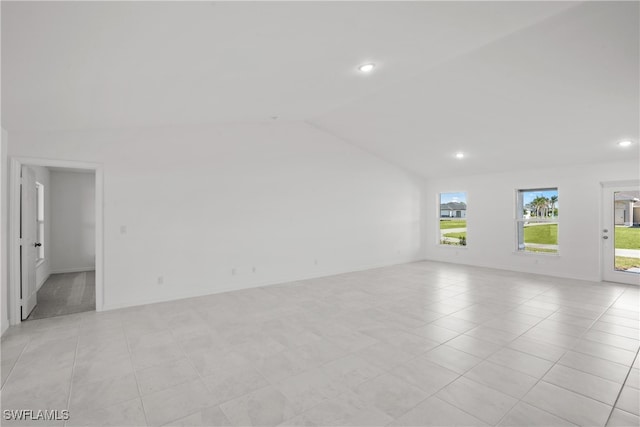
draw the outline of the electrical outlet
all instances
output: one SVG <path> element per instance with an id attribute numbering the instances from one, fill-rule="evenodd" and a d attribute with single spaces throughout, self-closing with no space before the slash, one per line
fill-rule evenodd
<path id="1" fill-rule="evenodd" d="M 157 280 L 157 284 L 160 285 L 164 284 L 164 277 L 162 276 L 158 276 Z"/>
<path id="2" fill-rule="evenodd" d="M 316 259 L 314 259 L 314 265 L 318 265 L 318 260 Z"/>
<path id="3" fill-rule="evenodd" d="M 236 269 L 234 268 L 232 268 L 231 273 L 232 275 L 236 275 Z"/>
<path id="4" fill-rule="evenodd" d="M 252 268 L 252 273 L 256 273 L 256 268 L 254 265 Z"/>
<path id="5" fill-rule="evenodd" d="M 127 226 L 125 225 L 121 225 L 120 228 L 120 233 L 122 234 L 126 234 L 127 232 Z"/>

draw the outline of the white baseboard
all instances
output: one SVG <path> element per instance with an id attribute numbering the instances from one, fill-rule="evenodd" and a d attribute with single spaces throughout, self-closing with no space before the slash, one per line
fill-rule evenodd
<path id="1" fill-rule="evenodd" d="M 1 336 L 8 330 L 10 325 L 9 324 L 9 320 L 7 319 L 3 319 L 2 324 L 2 331 L 0 332 L 0 336 Z"/>
<path id="2" fill-rule="evenodd" d="M 69 273 L 80 272 L 95 271 L 95 266 L 91 266 L 87 267 L 72 268 L 56 269 L 52 269 L 49 274 L 56 274 Z"/>
<path id="3" fill-rule="evenodd" d="M 537 275 L 567 279 L 594 282 L 601 282 L 599 278 L 588 275 L 577 275 L 569 273 L 555 272 L 551 272 L 543 270 L 539 267 L 533 267 L 529 268 L 520 266 L 515 266 L 507 264 L 500 264 L 472 261 L 460 261 L 452 259 L 443 260 L 437 257 L 425 257 L 423 261 L 428 261 L 460 265 L 466 266 L 486 268 L 506 271 L 518 273 Z"/>
<path id="4" fill-rule="evenodd" d="M 397 259 L 382 263 L 371 264 L 363 265 L 346 270 L 342 269 L 329 269 L 324 271 L 296 277 L 284 277 L 263 281 L 219 287 L 214 290 L 209 289 L 205 290 L 199 290 L 156 298 L 110 304 L 106 302 L 100 311 L 105 311 L 137 306 L 159 303 L 222 293 L 262 287 L 291 282 L 331 276 L 367 270 L 414 262 L 423 260 L 422 257 L 413 257 L 415 258 Z M 105 290 L 109 286 L 105 284 Z"/>
<path id="5" fill-rule="evenodd" d="M 44 276 L 44 277 L 37 285 L 37 290 L 39 290 L 45 282 L 46 282 L 49 277 L 51 273 L 49 273 Z"/>

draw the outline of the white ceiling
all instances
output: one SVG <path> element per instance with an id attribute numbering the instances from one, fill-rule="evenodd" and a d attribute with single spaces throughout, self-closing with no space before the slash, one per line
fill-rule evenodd
<path id="1" fill-rule="evenodd" d="M 638 153 L 638 143 L 624 151 L 614 145 L 623 136 L 638 140 L 639 11 L 637 2 L 245 2 L 2 2 L 2 126 L 9 131 L 121 128 L 271 120 L 302 120 L 424 176 L 463 172 L 468 173 L 623 159 Z M 374 73 L 364 76 L 356 71 L 357 65 L 370 61 L 379 64 Z M 469 155 L 462 162 L 451 158 L 458 148 Z"/>

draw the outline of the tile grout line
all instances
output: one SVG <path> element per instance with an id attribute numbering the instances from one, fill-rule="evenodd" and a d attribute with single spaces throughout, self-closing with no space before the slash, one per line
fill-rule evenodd
<path id="1" fill-rule="evenodd" d="M 465 375 L 469 370 L 474 368 L 470 368 L 450 382 L 445 385 L 428 397 L 424 399 L 414 406 L 395 419 L 397 420 L 409 412 L 414 409 L 428 399 L 432 397 L 437 398 L 471 416 L 475 418 L 480 420 L 478 417 L 468 412 L 464 409 L 459 407 L 436 396 L 442 390 Z M 451 338 L 441 343 L 435 348 L 445 345 L 446 343 L 463 335 L 470 336 L 465 333 L 469 331 L 476 328 L 492 320 L 491 319 L 484 322 L 478 324 L 472 328 L 467 330 L 463 332 L 459 332 L 457 336 Z M 556 310 L 550 313 L 545 317 L 541 317 L 539 321 L 532 325 L 521 334 L 509 342 L 512 342 L 521 337 L 525 333 L 529 330 L 537 325 L 541 322 L 545 320 L 552 315 L 556 313 L 560 309 L 556 309 Z M 537 297 L 544 294 L 547 291 L 545 290 L 527 299 L 523 302 L 516 305 L 516 308 L 507 311 L 510 312 L 515 310 L 519 307 L 523 305 Z M 487 361 L 491 356 L 498 351 L 492 353 L 485 358 L 481 358 L 477 356 L 467 352 L 463 350 L 459 350 L 453 347 L 452 348 L 480 359 L 483 361 Z M 454 314 L 467 308 L 471 306 L 468 306 L 444 316 L 444 317 L 451 316 L 455 317 Z M 480 383 L 477 383 L 483 386 L 490 388 L 494 390 L 493 388 Z M 428 354 L 432 349 L 428 351 L 421 354 Z M 502 349 L 508 347 L 503 344 Z M 440 366 L 443 366 L 436 362 L 432 362 Z M 474 367 L 480 364 L 478 362 Z M 416 356 L 413 360 L 420 356 Z M 476 305 L 480 303 L 478 303 L 471 305 Z M 491 344 L 493 342 L 487 341 Z M 465 318 L 460 320 L 466 320 Z M 434 321 L 427 323 L 428 324 Z M 449 329 L 444 327 L 442 328 Z M 511 408 L 507 413 L 512 409 Z"/>
<path id="2" fill-rule="evenodd" d="M 195 414 L 204 409 L 217 406 L 226 418 L 229 420 L 228 416 L 223 409 L 221 405 L 230 401 L 236 399 L 246 396 L 265 387 L 261 387 L 257 389 L 221 402 L 216 403 L 183 416 L 179 417 L 162 425 L 167 425 L 180 419 Z M 181 351 L 191 367 L 192 367 L 198 376 L 199 381 L 200 380 L 207 391 L 211 392 L 211 391 L 204 380 L 205 376 L 200 373 L 189 356 L 184 349 L 181 342 L 175 343 L 179 346 Z M 197 311 L 197 315 L 203 319 L 207 325 L 207 329 L 211 333 L 217 334 L 217 331 L 215 331 L 201 314 Z M 253 370 L 270 386 L 273 385 L 256 369 Z M 245 361 L 251 363 L 242 355 L 240 355 Z M 173 337 L 174 334 L 172 330 L 168 330 Z M 232 347 L 233 346 L 225 341 L 225 346 L 228 345 Z M 180 383 L 184 385 L 187 381 Z"/>
<path id="3" fill-rule="evenodd" d="M 509 348 L 508 345 L 514 341 L 522 337 L 530 330 L 537 326 L 541 323 L 557 313 L 562 309 L 562 305 L 559 303 L 559 307 L 550 313 L 546 316 L 541 318 L 538 322 L 533 324 L 527 329 L 515 338 L 511 340 L 507 344 L 503 345 L 501 349 Z M 504 394 L 517 400 L 517 401 L 500 419 L 496 425 L 500 423 L 511 411 L 518 403 L 522 402 L 522 399 L 524 396 L 520 398 L 503 393 Z M 528 302 L 540 296 L 545 294 L 549 290 L 545 290 L 528 299 L 524 302 L 518 305 L 517 307 L 523 306 Z M 553 367 L 558 362 L 556 361 L 536 382 L 527 392 L 525 395 L 539 383 L 542 379 Z M 487 386 L 481 383 L 477 383 L 501 393 L 503 392 L 490 386 Z M 482 360 L 489 362 L 488 359 L 494 354 L 498 352 L 496 351 L 491 354 Z M 528 353 L 520 351 L 516 349 L 512 349 L 513 351 L 517 351 L 527 355 L 537 357 Z M 536 407 L 536 408 L 555 416 L 558 416 L 549 412 Z M 481 323 L 482 325 L 492 320 Z M 508 311 L 513 311 L 518 308 L 513 309 Z M 469 370 L 464 373 L 466 374 Z M 567 352 L 565 351 L 563 355 Z M 501 366 L 503 365 L 497 364 Z M 472 381 L 474 380 L 468 379 Z"/>
<path id="4" fill-rule="evenodd" d="M 341 356 L 337 358 L 320 364 L 295 374 L 286 377 L 280 380 L 281 381 L 306 373 L 315 369 L 320 369 L 328 364 L 345 357 L 352 356 L 359 357 L 356 353 L 364 349 L 362 349 L 351 351 L 352 352 L 347 351 Z M 330 398 L 325 398 L 321 401 L 302 411 L 298 414 L 296 414 L 289 418 L 283 420 L 283 423 L 302 415 L 312 410 L 325 402 L 343 395 L 345 392 L 336 395 Z M 268 384 L 282 394 L 286 401 L 291 404 L 288 398 L 276 387 L 278 380 L 274 383 L 262 375 L 260 371 L 256 370 L 265 380 Z M 387 369 L 381 368 L 382 372 L 358 384 L 358 386 L 364 383 L 375 379 L 385 374 L 390 373 Z M 381 343 L 382 341 L 375 338 L 371 337 L 377 341 L 375 344 L 371 344 L 371 346 Z M 347 386 L 347 392 L 354 392 L 351 388 Z M 321 340 L 322 339 L 326 340 L 326 338 L 319 335 Z M 358 330 L 353 330 L 349 329 L 350 331 L 359 332 Z M 377 368 L 378 367 L 368 362 L 366 362 Z M 288 346 L 286 350 L 291 350 Z M 369 346 L 363 347 L 368 349 Z"/>
<path id="5" fill-rule="evenodd" d="M 602 316 L 604 316 L 606 312 L 614 306 L 617 301 L 621 298 L 624 293 L 624 290 L 609 305 L 597 318 L 592 321 L 590 325 L 577 339 L 580 340 Z M 527 394 L 540 383 L 547 374 L 557 365 L 559 360 L 576 346 L 575 345 L 569 349 L 566 349 L 562 354 L 553 364 L 538 380 L 529 390 Z M 531 403 L 523 402 L 523 399 L 521 398 L 518 403 L 522 402 L 526 404 L 530 405 L 540 410 L 550 413 L 552 413 Z M 596 400 L 589 397 L 557 385 L 553 384 L 555 386 L 593 400 Z M 565 420 L 573 424 L 576 424 L 571 421 L 557 414 L 551 414 Z M 501 422 L 508 413 L 501 418 L 499 422 Z M 556 312 L 557 312 L 561 309 L 559 308 Z M 524 397 L 522 398 L 526 397 L 526 393 Z"/>
<path id="6" fill-rule="evenodd" d="M 486 357 L 481 359 L 486 362 L 492 355 L 505 348 L 509 348 L 508 345 L 509 344 L 521 337 L 527 332 L 545 320 L 546 320 L 551 316 L 555 314 L 559 311 L 561 307 L 546 315 L 548 316 L 539 319 L 541 320 L 532 325 L 527 329 L 515 338 L 511 340 L 508 344 L 502 345 L 501 349 L 497 351 L 492 353 Z M 483 384 L 476 381 L 475 382 L 483 386 L 499 392 L 505 395 L 517 400 L 517 401 L 498 421 L 496 425 L 500 423 L 511 411 L 516 405 L 522 401 L 522 398 L 517 398 L 502 392 L 502 391 L 494 389 L 494 388 Z M 523 303 L 517 305 L 517 308 L 521 306 L 541 295 L 547 292 L 544 291 L 528 299 Z M 469 414 L 477 418 L 479 417 L 469 413 L 463 409 L 451 403 L 447 402 L 448 403 L 464 412 Z M 537 379 L 539 380 L 527 391 L 527 393 L 534 388 L 541 379 Z M 456 380 L 463 376 L 473 368 L 471 368 L 461 375 Z M 489 319 L 488 321 L 484 322 L 479 325 L 482 325 L 490 321 Z M 521 352 L 521 353 L 529 355 L 529 353 Z M 463 333 L 459 335 L 466 335 L 466 333 Z M 444 387 L 437 391 L 440 392 Z M 508 311 L 513 311 L 517 309 L 513 309 Z M 511 349 L 515 351 L 520 351 L 515 349 Z M 474 366 L 474 367 L 479 365 L 481 362 Z M 468 380 L 473 381 L 473 380 L 467 378 Z M 501 367 L 502 365 L 497 364 Z M 463 352 L 463 350 L 458 350 Z M 546 371 L 544 375 L 542 376 L 546 375 Z M 451 384 L 450 382 L 447 386 Z M 466 352 L 464 353 L 471 354 Z M 478 356 L 472 355 L 476 357 Z M 493 342 L 488 341 L 491 343 Z M 538 316 L 533 316 L 536 317 Z M 451 338 L 454 339 L 456 338 Z M 521 371 L 516 371 L 519 372 Z M 544 411 L 547 412 L 549 411 Z"/>
<path id="7" fill-rule="evenodd" d="M 130 343 L 123 324 L 122 328 L 129 355 L 129 359 L 132 366 L 133 373 L 136 384 L 136 388 L 137 388 L 142 410 L 146 425 L 150 426 L 145 408 L 144 407 L 144 403 L 141 392 L 136 369 L 134 365 L 133 356 Z"/>
<path id="8" fill-rule="evenodd" d="M 76 347 L 74 353 L 74 357 L 71 374 L 69 381 L 69 390 L 67 400 L 67 409 L 69 412 L 69 419 L 71 419 L 70 405 L 73 388 L 73 380 L 77 361 L 77 357 L 79 344 L 79 336 L 80 331 L 78 331 L 78 335 L 76 338 Z M 67 425 L 68 420 L 65 420 L 64 425 Z"/>
<path id="9" fill-rule="evenodd" d="M 207 391 L 211 393 L 211 391 L 207 385 L 204 379 L 205 376 L 200 373 L 189 356 L 186 352 L 183 347 L 182 342 L 177 341 L 176 343 L 179 347 L 184 357 L 197 374 L 199 380 Z M 164 426 L 169 425 L 174 422 L 178 420 L 198 413 L 205 409 L 217 406 L 223 414 L 228 421 L 230 421 L 227 415 L 221 407 L 221 404 L 226 402 L 219 402 L 206 407 L 198 409 L 186 415 L 183 415 L 162 425 Z M 218 333 L 214 330 L 212 330 L 209 324 L 203 316 L 198 312 L 196 312 L 197 316 L 206 322 L 207 328 L 211 333 Z M 186 381 L 179 384 L 178 385 L 186 384 L 188 382 Z M 172 330 L 170 330 L 172 337 L 174 334 Z"/>
<path id="10" fill-rule="evenodd" d="M 410 408 L 397 417 L 391 422 L 396 421 L 408 413 L 427 400 L 431 398 L 436 398 L 450 405 L 480 421 L 485 422 L 475 415 L 468 412 L 463 408 L 458 407 L 458 406 L 436 396 L 442 390 L 450 385 L 454 382 L 463 377 L 469 370 L 474 368 L 470 368 L 465 371 L 461 374 L 457 372 L 459 375 L 454 379 L 441 387 L 436 391 L 420 401 L 415 405 Z M 468 331 L 484 324 L 492 320 L 492 319 L 481 323 L 468 330 L 464 332 L 460 332 L 449 329 L 445 327 L 440 326 L 445 329 L 451 330 L 454 332 L 459 332 L 456 336 L 444 341 L 437 346 L 410 359 L 406 361 L 408 362 L 414 360 L 429 353 L 431 351 L 439 347 L 444 346 L 448 342 L 459 337 L 460 336 L 465 335 Z M 530 329 L 534 327 L 538 324 L 557 312 L 560 309 L 557 309 L 545 317 L 541 318 L 538 322 L 534 324 L 519 336 L 510 341 L 511 342 L 520 337 Z M 492 353 L 486 357 L 482 358 L 467 352 L 463 350 L 459 350 L 453 347 L 449 347 L 482 360 L 483 361 L 488 361 L 486 360 L 498 351 Z M 518 307 L 544 293 L 542 292 L 526 300 L 522 303 L 515 305 Z M 468 306 L 455 311 L 450 314 L 443 316 L 444 317 L 450 316 L 469 307 Z M 491 387 L 485 385 L 474 381 L 475 382 L 485 387 L 495 390 Z M 425 326 L 432 323 L 438 319 L 434 319 L 432 322 L 428 322 Z M 439 366 L 442 366 L 433 360 L 432 364 L 433 363 Z M 388 371 L 388 373 L 395 376 L 392 372 Z M 506 349 L 506 344 L 501 347 Z M 443 368 L 451 370 L 450 369 L 443 366 L 443 367 Z M 483 362 L 481 362 L 474 366 L 474 367 L 478 365 Z M 516 309 L 512 309 L 507 311 L 512 311 Z M 471 304 L 476 306 L 477 304 Z M 466 320 L 465 318 L 460 320 Z M 506 396 L 513 397 L 508 395 Z M 499 390 L 496 391 L 500 392 Z"/>
<path id="11" fill-rule="evenodd" d="M 182 418 L 195 414 L 204 409 L 217 406 L 226 418 L 229 420 L 229 418 L 221 406 L 223 404 L 228 402 L 248 395 L 265 387 L 261 387 L 236 397 L 216 403 L 205 408 L 197 410 L 193 412 L 175 419 L 163 424 L 163 427 Z M 175 343 L 178 345 L 185 358 L 196 373 L 207 391 L 211 392 L 211 391 L 204 380 L 205 376 L 200 373 L 189 356 L 184 349 L 181 342 Z M 201 313 L 197 312 L 196 314 L 207 323 L 207 328 L 210 333 L 217 334 L 217 331 L 213 330 Z M 265 377 L 256 369 L 253 370 L 264 379 L 268 386 L 273 386 L 269 380 Z M 247 363 L 252 363 L 242 355 L 240 355 Z M 169 332 L 174 336 L 173 330 L 170 329 Z M 179 384 L 179 385 L 187 383 L 186 381 Z M 232 347 L 232 345 L 225 342 L 225 345 L 228 344 Z"/>
<path id="12" fill-rule="evenodd" d="M 345 354 L 336 359 L 325 362 L 311 368 L 302 371 L 296 374 L 287 377 L 282 380 L 287 379 L 310 371 L 314 369 L 322 368 L 322 367 L 342 358 L 350 356 L 360 357 L 357 353 L 369 347 L 382 343 L 386 343 L 386 341 L 378 339 L 379 338 L 369 337 L 371 338 L 377 341 L 377 342 L 361 349 L 350 351 L 346 351 Z M 347 386 L 346 385 L 347 391 L 338 394 L 330 398 L 326 398 L 319 402 L 304 410 L 299 414 L 297 414 L 283 421 L 284 422 L 291 420 L 308 412 L 325 402 L 339 397 L 345 394 L 353 391 L 351 387 Z M 381 368 L 364 360 L 376 369 L 380 368 L 381 372 L 378 374 L 359 383 L 358 386 L 365 383 L 376 379 L 384 375 L 391 375 L 397 378 L 399 378 L 391 372 L 391 369 Z M 265 378 L 265 379 L 269 385 L 277 389 L 276 384 Z M 353 329 L 349 328 L 349 332 L 361 333 L 359 329 Z M 389 311 L 379 307 L 384 304 L 384 303 L 371 307 L 380 309 L 384 311 Z M 418 355 L 407 360 L 407 362 L 415 359 L 421 355 Z M 408 331 L 404 331 L 412 335 L 418 336 Z M 322 301 L 317 298 L 311 297 L 315 300 Z M 327 338 L 320 336 L 322 340 Z M 425 326 L 430 323 L 432 322 L 426 322 Z M 393 365 L 394 369 L 397 365 Z M 258 374 L 262 374 L 258 370 Z M 283 395 L 287 401 L 289 400 Z"/>
<path id="13" fill-rule="evenodd" d="M 272 382 L 261 373 L 258 369 L 252 368 L 265 382 L 267 385 L 238 396 L 222 401 L 210 406 L 210 407 L 217 406 L 228 420 L 229 418 L 221 406 L 221 405 L 236 399 L 244 397 L 266 387 L 271 387 L 277 390 L 290 405 L 289 399 L 277 389 L 276 384 L 277 386 L 278 381 Z M 310 371 L 321 367 L 340 358 L 338 358 L 310 368 L 284 378 L 282 380 L 290 378 Z M 207 390 L 210 391 L 204 380 L 204 376 L 196 369 L 188 355 L 181 346 L 180 346 L 186 358 L 199 376 Z M 301 415 L 319 405 L 328 399 L 328 398 L 290 418 L 283 420 L 283 422 Z M 285 348 L 276 354 L 292 349 L 286 345 Z M 253 363 L 244 356 L 240 354 L 244 361 L 251 363 Z M 355 352 L 347 353 L 340 357 L 345 357 L 349 355 L 355 354 Z M 317 301 L 322 301 L 315 297 L 311 297 Z M 209 326 L 207 326 L 213 333 L 218 333 L 214 330 L 211 330 Z M 170 423 L 184 417 L 181 417 L 169 422 Z M 195 411 L 187 416 L 197 413 L 199 411 Z M 231 348 L 234 345 L 227 343 Z M 320 336 L 321 340 L 326 338 Z M 373 378 L 377 378 L 380 374 Z"/>
<path id="14" fill-rule="evenodd" d="M 14 369 L 20 359 L 31 342 L 31 338 L 28 338 L 30 339 L 26 342 L 12 366 L 7 377 L 1 387 L 0 390 L 4 390 L 4 388 L 8 382 L 11 377 L 11 375 L 14 371 Z"/>
<path id="15" fill-rule="evenodd" d="M 130 402 L 134 400 L 136 400 L 140 398 L 140 396 L 133 398 L 120 402 L 112 403 L 106 406 L 101 406 L 91 410 L 91 412 L 96 412 L 96 411 L 108 409 L 124 403 Z M 90 381 L 80 384 L 83 385 L 92 384 L 105 380 L 92 380 L 94 381 Z M 88 412 L 88 410 L 83 410 L 85 411 L 80 411 L 80 413 Z M 124 331 L 123 332 L 123 336 L 125 336 Z M 123 375 L 119 375 L 120 378 Z M 126 341 L 126 336 L 125 338 L 125 343 Z M 78 341 L 78 345 L 79 347 L 79 343 Z M 73 382 L 73 378 L 72 376 L 72 380 Z M 80 334 L 79 337 L 80 339 Z"/>
<path id="16" fill-rule="evenodd" d="M 612 408 L 606 421 L 604 425 L 605 427 L 608 424 L 616 408 L 616 406 L 621 395 L 623 391 L 630 374 L 634 370 L 633 366 L 635 362 L 638 358 L 638 355 L 640 351 L 640 347 L 636 352 L 636 354 L 633 360 L 630 365 L 629 369 L 620 389 L 612 406 Z"/>

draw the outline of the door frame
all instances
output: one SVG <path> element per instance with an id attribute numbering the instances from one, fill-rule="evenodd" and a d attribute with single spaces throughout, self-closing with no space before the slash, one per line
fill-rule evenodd
<path id="1" fill-rule="evenodd" d="M 21 182 L 20 175 L 22 166 L 34 166 L 67 168 L 89 170 L 94 171 L 95 175 L 95 274 L 96 312 L 104 311 L 104 271 L 103 254 L 104 232 L 103 193 L 103 164 L 95 163 L 48 159 L 25 157 L 10 157 L 9 194 L 9 246 L 8 251 L 9 261 L 8 310 L 10 325 L 16 325 L 21 323 L 20 314 L 20 267 L 20 239 L 19 235 L 20 219 L 20 186 Z"/>
<path id="2" fill-rule="evenodd" d="M 21 285 L 22 293 L 22 300 L 20 317 L 23 320 L 27 319 L 37 304 L 37 293 L 38 289 L 37 276 L 37 248 L 35 245 L 38 241 L 37 208 L 38 200 L 37 187 L 37 179 L 36 172 L 31 168 L 27 166 L 22 168 L 21 178 L 21 201 L 20 205 L 21 223 L 21 273 L 22 281 Z"/>
<path id="3" fill-rule="evenodd" d="M 604 211 L 608 208 L 605 205 L 608 201 L 606 197 L 608 192 L 617 187 L 640 187 L 640 180 L 625 180 L 621 181 L 617 181 L 601 182 L 600 201 L 600 229 L 598 232 L 600 247 L 600 281 L 607 281 L 605 277 L 607 273 L 607 264 L 604 258 L 608 255 L 606 250 L 604 241 L 602 238 L 602 230 L 606 228 L 610 229 L 613 225 L 605 223 L 607 216 Z M 614 283 L 621 283 L 629 285 L 627 282 L 616 282 Z M 614 217 L 616 212 L 612 212 L 612 220 Z M 614 227 L 611 231 L 615 232 L 615 225 Z M 637 284 L 631 284 L 631 286 L 637 286 Z M 610 233 L 610 238 L 614 233 Z M 615 242 L 615 237 L 611 242 Z"/>

